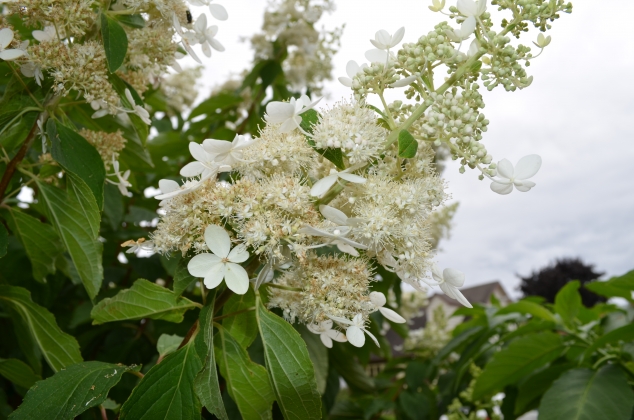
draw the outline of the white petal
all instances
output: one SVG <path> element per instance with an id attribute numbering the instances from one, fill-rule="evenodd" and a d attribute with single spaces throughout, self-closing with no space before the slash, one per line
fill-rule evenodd
<path id="1" fill-rule="evenodd" d="M 513 184 L 506 183 L 502 183 L 493 181 L 490 186 L 491 190 L 499 194 L 504 195 L 509 194 L 513 189 Z"/>
<path id="2" fill-rule="evenodd" d="M 520 185 L 515 185 L 515 187 L 518 191 L 523 192 L 528 192 L 534 185 L 531 186 L 525 185 L 527 181 L 526 181 Z M 532 184 L 534 184 L 533 182 Z"/>
<path id="3" fill-rule="evenodd" d="M 310 235 L 314 236 L 318 236 L 333 237 L 333 235 L 328 232 L 306 225 L 298 230 L 297 233 L 302 234 Z"/>
<path id="4" fill-rule="evenodd" d="M 329 329 L 331 330 L 326 331 L 326 334 L 332 339 L 339 342 L 344 342 L 348 341 L 346 335 L 340 332 L 340 331 Z"/>
<path id="5" fill-rule="evenodd" d="M 351 88 L 353 83 L 352 79 L 351 79 L 347 77 L 339 77 L 338 80 L 340 83 L 347 87 Z"/>
<path id="6" fill-rule="evenodd" d="M 275 102 L 269 102 L 266 107 L 266 113 L 265 118 L 267 122 L 275 124 L 279 124 L 293 117 L 294 113 L 294 104 L 283 102 L 273 101 Z"/>
<path id="7" fill-rule="evenodd" d="M 365 183 L 366 179 L 360 176 L 353 174 L 352 174 L 345 172 L 338 172 L 337 176 L 349 182 L 358 183 Z"/>
<path id="8" fill-rule="evenodd" d="M 326 331 L 332 329 L 333 323 L 333 321 L 329 319 L 323 321 L 319 324 L 321 329 L 324 331 Z"/>
<path id="9" fill-rule="evenodd" d="M 378 48 L 382 48 L 377 46 L 377 42 L 378 43 L 389 48 L 392 40 L 392 36 L 385 30 L 380 30 L 376 32 L 375 37 L 376 42 L 372 42 Z"/>
<path id="10" fill-rule="evenodd" d="M 231 242 L 228 234 L 225 229 L 220 226 L 216 225 L 210 225 L 205 229 L 204 238 L 205 236 L 205 241 L 209 249 L 216 255 L 221 258 L 225 258 L 229 255 L 230 251 Z"/>
<path id="11" fill-rule="evenodd" d="M 317 334 L 321 334 L 322 332 L 319 325 L 314 323 L 312 324 L 308 324 L 306 325 L 308 330 L 312 333 Z"/>
<path id="12" fill-rule="evenodd" d="M 209 271 L 216 265 L 220 263 L 220 258 L 212 254 L 207 253 L 203 253 L 195 256 L 190 260 L 187 267 L 189 272 L 192 276 L 201 278 L 206 276 Z"/>
<path id="13" fill-rule="evenodd" d="M 201 48 L 203 52 L 203 54 L 207 57 L 211 57 L 212 53 L 210 46 L 208 42 L 204 42 L 201 44 Z"/>
<path id="14" fill-rule="evenodd" d="M 279 128 L 279 132 L 283 133 L 287 133 L 294 130 L 295 129 L 299 126 L 297 121 L 294 119 L 297 118 L 301 123 L 301 117 L 297 116 L 296 117 L 292 117 L 283 122 L 281 126 Z"/>
<path id="15" fill-rule="evenodd" d="M 9 49 L 0 52 L 0 58 L 6 61 L 11 61 L 23 56 L 26 55 L 26 52 L 22 50 L 16 49 Z"/>
<path id="16" fill-rule="evenodd" d="M 434 262 L 431 269 L 432 277 L 435 281 L 439 283 L 443 283 L 444 281 L 442 273 L 437 265 Z"/>
<path id="17" fill-rule="evenodd" d="M 125 96 L 128 101 L 130 104 L 130 105 L 134 107 L 136 103 L 132 95 L 130 90 L 126 88 L 125 91 Z"/>
<path id="18" fill-rule="evenodd" d="M 337 174 L 332 174 L 334 175 L 329 175 L 316 182 L 313 186 L 310 191 L 310 195 L 313 196 L 319 197 L 323 195 L 336 183 L 337 179 Z"/>
<path id="19" fill-rule="evenodd" d="M 352 246 L 341 241 L 336 241 L 332 243 L 335 244 L 340 251 L 346 253 L 355 257 L 359 257 L 360 255 L 358 251 Z"/>
<path id="20" fill-rule="evenodd" d="M 446 282 L 456 287 L 463 287 L 465 279 L 465 274 L 462 272 L 453 268 L 445 268 L 443 271 L 443 277 Z"/>
<path id="21" fill-rule="evenodd" d="M 373 49 L 366 51 L 365 56 L 370 62 L 375 63 L 385 63 L 387 60 L 388 54 L 386 51 L 378 49 Z"/>
<path id="22" fill-rule="evenodd" d="M 322 333 L 321 335 L 320 333 L 320 338 L 323 344 L 328 348 L 332 348 L 332 344 L 333 345 L 331 337 L 329 337 L 326 333 Z"/>
<path id="23" fill-rule="evenodd" d="M 180 185 L 175 181 L 167 179 L 163 179 L 159 180 L 159 188 L 163 194 L 180 190 Z"/>
<path id="24" fill-rule="evenodd" d="M 184 166 L 180 171 L 180 175 L 186 177 L 194 177 L 199 175 L 206 169 L 204 165 L 197 161 L 195 162 L 191 162 Z"/>
<path id="25" fill-rule="evenodd" d="M 471 16 L 470 15 L 461 25 L 460 31 L 459 29 L 460 34 L 459 36 L 464 39 L 468 38 L 475 31 L 476 27 L 476 21 L 475 17 Z"/>
<path id="26" fill-rule="evenodd" d="M 396 31 L 392 37 L 392 43 L 391 41 L 392 46 L 394 46 L 400 43 L 402 40 L 404 36 L 405 29 L 403 26 Z"/>
<path id="27" fill-rule="evenodd" d="M 320 211 L 325 218 L 339 226 L 343 226 L 347 224 L 348 217 L 340 210 L 330 206 L 326 205 L 320 205 L 319 208 Z"/>
<path id="28" fill-rule="evenodd" d="M 498 174 L 499 175 L 504 178 L 510 179 L 514 177 L 514 169 L 512 163 L 507 159 L 503 159 L 498 162 L 497 168 Z"/>
<path id="29" fill-rule="evenodd" d="M 528 179 L 535 175 L 539 170 L 543 161 L 539 155 L 533 154 L 524 157 L 519 160 L 515 168 L 514 177 L 521 180 Z"/>
<path id="30" fill-rule="evenodd" d="M 34 64 L 29 62 L 21 66 L 20 69 L 21 73 L 26 77 L 33 77 L 35 76 L 36 68 Z"/>
<path id="31" fill-rule="evenodd" d="M 439 285 L 439 286 L 443 293 L 452 299 L 456 299 L 456 295 L 454 293 L 457 289 L 454 288 L 454 287 L 447 283 L 443 283 Z"/>
<path id="32" fill-rule="evenodd" d="M 353 325 L 347 328 L 346 332 L 346 336 L 349 342 L 354 346 L 359 347 L 363 347 L 365 340 L 365 335 L 362 330 L 358 327 Z"/>
<path id="33" fill-rule="evenodd" d="M 225 47 L 217 40 L 214 38 L 210 38 L 212 39 L 208 39 L 208 41 L 211 47 L 217 51 L 221 52 L 225 51 Z"/>
<path id="34" fill-rule="evenodd" d="M 12 41 L 14 37 L 14 35 L 13 31 L 9 28 L 4 28 L 0 30 L 0 50 L 6 48 Z"/>
<path id="35" fill-rule="evenodd" d="M 395 323 L 405 323 L 406 321 L 404 318 L 394 311 L 388 308 L 381 307 L 379 310 L 384 317 L 391 321 Z"/>
<path id="36" fill-rule="evenodd" d="M 327 315 L 329 318 L 336 322 L 347 325 L 352 325 L 353 323 L 353 322 L 347 319 L 342 317 L 334 316 Z"/>
<path id="37" fill-rule="evenodd" d="M 182 41 L 182 45 L 192 58 L 200 64 L 203 64 L 201 60 L 195 52 L 189 43 L 184 39 Z"/>
<path id="38" fill-rule="evenodd" d="M 418 76 L 414 75 L 412 75 L 405 78 L 403 78 L 389 85 L 389 86 L 394 88 L 403 87 L 410 85 L 412 83 L 417 80 Z"/>
<path id="39" fill-rule="evenodd" d="M 487 0 L 478 0 L 477 3 L 477 12 L 476 10 L 477 16 L 479 16 L 486 11 L 487 5 Z"/>
<path id="40" fill-rule="evenodd" d="M 219 285 L 225 277 L 227 269 L 226 264 L 222 263 L 218 263 L 217 265 L 213 266 L 211 270 L 208 272 L 203 281 L 204 285 L 209 289 L 213 289 Z"/>
<path id="41" fill-rule="evenodd" d="M 355 76 L 361 71 L 361 67 L 353 60 L 351 60 L 347 63 L 346 68 L 346 72 L 349 78 L 351 79 Z M 352 80 L 350 80 L 351 84 Z"/>
<path id="42" fill-rule="evenodd" d="M 207 27 L 207 18 L 205 14 L 201 14 L 196 21 L 194 25 L 194 30 L 199 33 L 204 33 Z"/>
<path id="43" fill-rule="evenodd" d="M 205 151 L 213 155 L 218 155 L 228 153 L 233 147 L 233 143 L 228 141 L 212 139 L 205 139 L 202 146 Z"/>
<path id="44" fill-rule="evenodd" d="M 371 303 L 377 308 L 383 307 L 386 303 L 386 298 L 384 294 L 380 292 L 375 291 L 371 292 L 369 296 Z"/>
<path id="45" fill-rule="evenodd" d="M 380 347 L 380 345 L 376 337 L 370 332 L 366 329 L 363 329 L 364 332 L 373 340 L 377 347 Z"/>
<path id="46" fill-rule="evenodd" d="M 368 246 L 365 245 L 352 240 L 345 237 L 340 237 L 339 236 L 338 241 L 344 243 L 358 249 L 368 250 Z M 349 231 L 346 229 L 344 233 L 347 234 Z M 343 227 L 342 226 L 342 231 L 344 231 Z"/>
<path id="47" fill-rule="evenodd" d="M 205 162 L 209 160 L 209 156 L 201 145 L 195 142 L 190 142 L 189 145 L 189 150 L 193 158 L 201 162 Z"/>
<path id="48" fill-rule="evenodd" d="M 457 290 L 454 290 L 455 297 L 454 298 L 463 305 L 468 308 L 472 308 L 473 307 L 460 291 L 456 289 Z"/>
<path id="49" fill-rule="evenodd" d="M 224 21 L 228 19 L 228 14 L 224 6 L 217 4 L 210 4 L 209 7 L 211 15 L 215 18 L 221 21 Z"/>
<path id="50" fill-rule="evenodd" d="M 228 256 L 228 260 L 234 263 L 239 263 L 243 262 L 247 260 L 249 256 L 249 252 L 247 250 L 245 245 L 241 244 L 232 249 Z"/>
<path id="51" fill-rule="evenodd" d="M 227 269 L 225 275 L 225 280 L 227 287 L 235 293 L 241 295 L 245 294 L 249 288 L 249 278 L 247 273 L 245 269 L 241 266 L 237 264 L 231 263 L 226 263 Z"/>
<path id="52" fill-rule="evenodd" d="M 460 13 L 465 16 L 474 16 L 477 12 L 477 8 L 475 2 L 472 0 L 458 0 L 457 3 L 457 7 Z"/>

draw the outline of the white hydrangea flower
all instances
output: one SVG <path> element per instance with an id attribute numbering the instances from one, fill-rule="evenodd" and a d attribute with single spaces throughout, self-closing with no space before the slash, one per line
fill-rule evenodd
<path id="1" fill-rule="evenodd" d="M 367 246 L 349 239 L 345 236 L 350 233 L 351 228 L 347 226 L 340 226 L 323 229 L 319 229 L 309 226 L 305 226 L 297 231 L 298 233 L 303 234 L 323 237 L 331 239 L 327 244 L 336 245 L 339 250 L 354 256 L 358 258 L 359 254 L 355 248 L 363 249 L 367 249 Z"/>
<path id="2" fill-rule="evenodd" d="M 150 114 L 146 109 L 139 105 L 137 105 L 129 89 L 125 88 L 125 95 L 127 99 L 133 108 L 132 112 L 127 110 L 125 111 L 128 112 L 133 113 L 140 117 L 143 122 L 151 126 Z"/>
<path id="3" fill-rule="evenodd" d="M 106 181 L 112 184 L 117 186 L 121 194 L 124 196 L 132 197 L 132 193 L 128 191 L 128 187 L 130 187 L 133 185 L 128 181 L 131 171 L 128 169 L 122 174 L 119 169 L 120 169 L 119 162 L 115 158 L 114 153 L 112 157 L 113 164 L 112 164 L 114 172 L 113 174 L 108 174 L 108 176 L 116 176 L 118 180 L 116 182 L 106 178 Z"/>
<path id="4" fill-rule="evenodd" d="M 373 49 L 366 51 L 365 54 L 366 59 L 372 63 L 383 63 L 383 64 L 387 62 L 389 57 L 389 52 L 385 50 L 379 49 Z"/>
<path id="5" fill-rule="evenodd" d="M 388 308 L 384 307 L 387 301 L 385 295 L 380 292 L 374 291 L 370 293 L 370 299 L 372 303 L 379 312 L 386 318 L 391 321 L 395 323 L 405 323 L 406 321 L 404 318 L 394 311 Z"/>
<path id="6" fill-rule="evenodd" d="M 339 331 L 332 329 L 333 325 L 333 320 L 327 320 L 320 323 L 307 324 L 307 327 L 309 331 L 315 334 L 319 334 L 321 340 L 324 345 L 328 348 L 332 348 L 333 344 L 333 340 L 340 342 L 346 342 L 348 337 Z"/>
<path id="7" fill-rule="evenodd" d="M 444 8 L 445 4 L 445 0 L 432 0 L 432 6 L 429 6 L 429 9 L 434 12 L 438 12 L 442 10 Z"/>
<path id="8" fill-rule="evenodd" d="M 349 77 L 339 77 L 338 79 L 340 83 L 347 87 L 352 87 L 353 84 L 353 80 L 355 76 L 363 71 L 363 69 L 367 67 L 367 64 L 363 63 L 360 67 L 355 60 L 350 60 L 346 66 L 346 72 Z"/>
<path id="9" fill-rule="evenodd" d="M 54 26 L 47 26 L 42 30 L 36 30 L 32 31 L 32 35 L 35 39 L 41 43 L 51 42 L 57 38 L 57 34 L 56 30 Z"/>
<path id="10" fill-rule="evenodd" d="M 475 17 L 471 16 L 465 19 L 462 23 L 460 29 L 453 30 L 447 29 L 445 32 L 452 42 L 461 42 L 467 39 L 474 33 L 476 26 L 476 21 Z"/>
<path id="11" fill-rule="evenodd" d="M 306 134 L 301 128 L 300 125 L 302 119 L 300 115 L 305 112 L 314 107 L 321 99 L 311 102 L 309 97 L 306 95 L 302 95 L 299 99 L 291 98 L 289 102 L 283 102 L 273 101 L 268 103 L 266 107 L 266 112 L 265 119 L 267 123 L 280 124 L 279 131 L 282 133 L 286 133 L 298 128 Z"/>
<path id="12" fill-rule="evenodd" d="M 211 253 L 205 253 L 199 254 L 193 257 L 188 264 L 188 271 L 192 276 L 203 278 L 204 284 L 208 289 L 212 289 L 216 287 L 224 280 L 230 290 L 237 294 L 243 295 L 248 291 L 249 285 L 249 278 L 245 269 L 238 264 L 247 260 L 249 256 L 245 246 L 241 244 L 231 249 L 231 241 L 228 234 L 222 227 L 215 225 L 210 225 L 204 231 L 205 242 Z"/>
<path id="13" fill-rule="evenodd" d="M 228 14 L 224 6 L 217 4 L 212 4 L 213 0 L 188 0 L 189 3 L 195 6 L 204 6 L 208 4 L 211 15 L 215 18 L 221 21 L 224 21 L 228 19 Z"/>
<path id="14" fill-rule="evenodd" d="M 551 36 L 546 36 L 545 37 L 543 33 L 539 33 L 537 38 L 537 42 L 533 42 L 536 46 L 542 49 L 549 45 L 551 41 Z"/>
<path id="15" fill-rule="evenodd" d="M 367 334 L 374 342 L 378 347 L 380 347 L 379 343 L 375 336 L 366 329 L 362 314 L 358 314 L 351 320 L 341 317 L 329 316 L 332 320 L 348 326 L 346 329 L 346 337 L 349 342 L 356 347 L 362 347 L 365 343 L 365 334 Z"/>
<path id="16" fill-rule="evenodd" d="M 40 86 L 42 86 L 41 83 L 44 78 L 43 72 L 39 66 L 32 62 L 28 62 L 24 64 L 20 67 L 21 73 L 26 77 L 34 77 L 36 82 Z"/>
<path id="17" fill-rule="evenodd" d="M 202 146 L 205 151 L 211 155 L 212 155 L 216 163 L 224 165 L 233 165 L 238 162 L 242 161 L 243 153 L 243 149 L 250 146 L 257 141 L 242 135 L 236 135 L 231 142 L 223 140 L 209 139 L 204 140 Z"/>
<path id="18" fill-rule="evenodd" d="M 459 11 L 463 16 L 476 18 L 482 15 L 486 11 L 487 5 L 486 0 L 476 0 L 478 1 L 470 0 L 457 0 L 457 7 Z"/>
<path id="19" fill-rule="evenodd" d="M 456 300 L 468 308 L 472 308 L 472 306 L 457 288 L 464 286 L 465 274 L 458 270 L 451 268 L 446 268 L 441 272 L 439 268 L 436 264 L 432 264 L 432 277 L 437 283 L 437 284 L 446 295 L 451 298 Z"/>
<path id="20" fill-rule="evenodd" d="M 166 200 L 180 195 L 189 193 L 197 189 L 202 185 L 204 180 L 202 181 L 189 181 L 185 182 L 182 186 L 177 182 L 172 180 L 166 179 L 160 179 L 159 182 L 159 187 L 161 194 L 154 196 L 155 199 L 162 200 Z M 163 203 L 159 203 L 160 206 Z"/>
<path id="21" fill-rule="evenodd" d="M 404 35 L 405 29 L 404 27 L 400 27 L 393 35 L 389 34 L 386 30 L 381 30 L 377 31 L 375 35 L 375 39 L 370 41 L 377 49 L 382 50 L 388 50 L 399 44 L 402 40 Z"/>
<path id="22" fill-rule="evenodd" d="M 26 55 L 25 51 L 21 49 L 6 49 L 11 43 L 13 41 L 14 35 L 13 31 L 9 28 L 4 28 L 0 30 L 0 59 L 7 61 L 11 61 Z"/>
<path id="23" fill-rule="evenodd" d="M 494 179 L 490 186 L 493 191 L 499 194 L 504 195 L 509 194 L 513 189 L 513 185 L 518 191 L 527 192 L 537 184 L 527 180 L 535 175 L 539 170 L 543 161 L 540 156 L 534 154 L 523 157 L 519 160 L 515 168 L 509 160 L 503 159 L 497 163 L 497 170 L 499 179 Z"/>
<path id="24" fill-rule="evenodd" d="M 197 40 L 201 45 L 203 52 L 207 57 L 211 57 L 211 48 L 221 52 L 225 50 L 224 46 L 220 42 L 215 39 L 215 36 L 218 32 L 218 26 L 214 25 L 207 27 L 207 18 L 205 14 L 202 14 L 196 21 L 193 28 L 196 35 Z"/>
<path id="25" fill-rule="evenodd" d="M 340 172 L 333 169 L 331 170 L 329 175 L 316 182 L 313 186 L 310 191 L 310 195 L 316 197 L 321 197 L 336 183 L 338 179 L 342 179 L 354 183 L 365 183 L 367 179 L 349 172 L 355 168 L 349 168 L 345 170 Z"/>
<path id="26" fill-rule="evenodd" d="M 219 172 L 227 172 L 231 170 L 231 167 L 227 165 L 222 165 L 215 162 L 214 156 L 206 152 L 204 148 L 200 144 L 193 142 L 189 142 L 189 148 L 190 152 L 195 161 L 189 163 L 182 168 L 180 172 L 180 176 L 191 177 L 201 176 L 201 180 L 205 180 L 214 176 Z"/>
<path id="27" fill-rule="evenodd" d="M 173 25 L 176 31 L 181 38 L 181 42 L 186 51 L 189 53 L 192 58 L 200 64 L 204 64 L 202 62 L 193 49 L 191 45 L 196 43 L 197 39 L 196 34 L 189 31 L 185 32 L 182 28 L 179 21 L 178 17 L 175 12 L 173 15 Z"/>

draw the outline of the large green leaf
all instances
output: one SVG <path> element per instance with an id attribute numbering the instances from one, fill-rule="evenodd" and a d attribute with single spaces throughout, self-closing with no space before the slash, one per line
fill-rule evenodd
<path id="1" fill-rule="evenodd" d="M 540 318 L 549 321 L 556 322 L 556 318 L 549 310 L 538 304 L 527 300 L 523 300 L 508 305 L 497 312 L 496 315 L 500 315 L 514 313 L 530 314 L 534 317 Z"/>
<path id="2" fill-rule="evenodd" d="M 202 308 L 199 318 L 199 332 L 195 343 L 199 356 L 204 362 L 204 368 L 196 377 L 194 381 L 194 387 L 196 394 L 202 403 L 207 409 L 211 413 L 222 420 L 229 420 L 223 402 L 221 392 L 219 385 L 214 347 L 214 332 L 213 319 L 214 311 L 215 289 L 207 297 L 210 304 Z"/>
<path id="3" fill-rule="evenodd" d="M 473 398 L 476 400 L 500 390 L 505 386 L 516 382 L 536 369 L 550 362 L 559 356 L 563 349 L 563 340 L 559 335 L 552 332 L 545 332 L 526 336 L 513 341 L 509 346 L 496 353 L 478 378 L 474 387 Z"/>
<path id="4" fill-rule="evenodd" d="M 157 319 L 179 323 L 183 321 L 183 314 L 188 310 L 194 308 L 197 304 L 185 298 L 178 296 L 168 289 L 144 279 L 138 279 L 130 289 L 123 290 L 113 297 L 104 299 L 97 304 L 91 311 L 91 316 L 95 325 L 107 322 L 148 318 Z"/>
<path id="5" fill-rule="evenodd" d="M 438 363 L 466 343 L 472 341 L 474 336 L 484 330 L 484 326 L 477 326 L 463 331 L 446 344 L 437 354 L 434 359 L 434 363 Z"/>
<path id="6" fill-rule="evenodd" d="M 303 325 L 298 325 L 296 328 L 305 342 L 306 343 L 309 355 L 314 368 L 315 377 L 319 393 L 324 394 L 326 387 L 329 368 L 328 361 L 328 353 L 327 349 L 321 341 L 320 336 L 317 334 L 312 333 Z"/>
<path id="7" fill-rule="evenodd" d="M 204 114 L 211 115 L 216 114 L 219 110 L 221 111 L 228 108 L 236 106 L 242 103 L 243 99 L 239 96 L 232 93 L 224 92 L 220 92 L 219 94 L 212 96 L 208 99 L 202 102 L 192 110 L 188 117 L 189 120 Z"/>
<path id="8" fill-rule="evenodd" d="M 184 337 L 178 336 L 179 335 L 162 334 L 159 338 L 157 342 L 157 352 L 159 353 L 159 357 L 164 357 L 176 351 L 179 347 L 182 342 Z"/>
<path id="9" fill-rule="evenodd" d="M 95 221 L 99 221 L 99 215 L 96 204 L 91 196 L 87 187 L 80 179 L 73 177 L 72 184 L 76 187 L 70 187 L 68 193 L 42 182 L 37 183 L 44 202 L 54 225 L 68 252 L 90 298 L 94 298 L 99 291 L 103 277 L 102 256 L 103 244 L 96 238 L 95 227 Z"/>
<path id="10" fill-rule="evenodd" d="M 261 419 L 271 419 L 271 409 L 275 396 L 268 378 L 266 368 L 250 360 L 248 354 L 226 329 L 220 327 L 216 347 L 217 358 L 221 373 L 227 383 L 228 392 L 237 405 L 244 420 Z"/>
<path id="11" fill-rule="evenodd" d="M 98 405 L 105 401 L 109 390 L 119 382 L 123 374 L 135 368 L 96 361 L 89 361 L 72 365 L 39 383 L 28 391 L 22 404 L 9 418 L 13 420 L 29 420 L 36 419 L 65 420 L 74 418 L 90 408 Z"/>
<path id="12" fill-rule="evenodd" d="M 622 297 L 634 303 L 634 298 L 632 294 L 634 290 L 634 269 L 624 275 L 612 278 L 606 281 L 595 281 L 585 284 L 584 287 L 593 292 L 606 297 Z"/>
<path id="13" fill-rule="evenodd" d="M 175 294 L 180 296 L 187 288 L 190 284 L 196 281 L 196 277 L 191 276 L 187 268 L 188 260 L 181 259 L 178 263 L 173 279 L 173 289 Z"/>
<path id="14" fill-rule="evenodd" d="M 52 226 L 42 223 L 37 219 L 22 212 L 13 207 L 9 213 L 13 222 L 12 228 L 22 243 L 32 265 L 33 277 L 40 282 L 45 283 L 47 274 L 54 274 L 56 270 L 55 262 L 61 251 L 61 243 L 59 237 Z"/>
<path id="15" fill-rule="evenodd" d="M 612 344 L 620 342 L 624 342 L 625 343 L 634 341 L 634 323 L 632 323 L 613 330 L 602 336 L 593 343 L 584 353 L 584 358 L 589 359 L 594 352 L 599 349 L 608 344 Z"/>
<path id="16" fill-rule="evenodd" d="M 305 342 L 289 323 L 266 309 L 259 298 L 256 307 L 257 322 L 264 347 L 265 359 L 271 383 L 275 392 L 277 402 L 286 420 L 293 420 L 321 419 L 321 399 L 317 389 L 314 371 Z"/>
<path id="17" fill-rule="evenodd" d="M 548 367 L 534 374 L 521 383 L 518 388 L 518 394 L 515 401 L 514 414 L 520 415 L 533 408 L 537 407 L 542 396 L 550 387 L 554 381 L 558 378 L 565 372 L 573 367 L 571 364 L 556 364 Z"/>
<path id="18" fill-rule="evenodd" d="M 125 31 L 117 21 L 103 13 L 101 15 L 101 33 L 105 51 L 109 71 L 113 73 L 120 68 L 124 61 L 128 47 L 128 40 Z"/>
<path id="19" fill-rule="evenodd" d="M 539 420 L 595 420 L 599 419 L 620 420 L 630 420 L 634 406 L 634 393 L 628 383 L 625 374 L 619 367 L 612 365 L 605 365 L 599 371 L 583 368 L 574 369 L 563 374 L 544 395 L 539 406 Z"/>
<path id="20" fill-rule="evenodd" d="M 202 367 L 202 362 L 198 356 L 194 344 L 195 336 L 179 350 L 167 356 L 163 361 L 151 368 L 140 382 L 134 389 L 127 401 L 123 404 L 120 414 L 121 420 L 181 420 L 200 419 L 201 405 L 194 391 L 194 379 Z"/>
<path id="21" fill-rule="evenodd" d="M 93 145 L 72 129 L 65 126 L 51 118 L 47 123 L 47 133 L 52 143 L 52 148 L 51 152 L 53 157 L 67 172 L 71 172 L 84 181 L 91 191 L 99 209 L 103 209 L 104 191 L 105 178 L 106 174 L 104 164 L 100 155 Z"/>
<path id="22" fill-rule="evenodd" d="M 555 303 L 554 307 L 556 312 L 561 316 L 565 323 L 570 325 L 577 316 L 582 306 L 581 296 L 578 291 L 581 283 L 577 280 L 567 283 L 557 294 L 555 298 Z"/>
<path id="23" fill-rule="evenodd" d="M 245 349 L 250 346 L 253 341 L 256 337 L 258 332 L 258 327 L 255 312 L 253 311 L 243 312 L 243 313 L 225 318 L 222 322 L 223 326 L 240 344 Z M 223 307 L 223 315 L 227 315 L 239 311 L 255 307 L 255 292 L 250 288 L 244 295 L 233 294 Z"/>
<path id="24" fill-rule="evenodd" d="M 34 373 L 30 366 L 18 359 L 0 359 L 0 374 L 13 383 L 28 390 L 36 381 L 41 380 L 41 376 Z"/>
<path id="25" fill-rule="evenodd" d="M 83 360 L 81 356 L 79 346 L 74 337 L 65 333 L 59 328 L 53 315 L 46 309 L 33 302 L 29 291 L 20 287 L 0 285 L 0 302 L 10 310 L 11 317 L 20 319 L 19 325 L 26 327 L 29 335 L 36 344 L 52 369 L 58 371 L 72 364 L 81 362 Z"/>
<path id="26" fill-rule="evenodd" d="M 418 147 L 418 143 L 416 139 L 406 130 L 401 130 L 398 137 L 398 156 L 402 158 L 412 158 L 416 155 Z"/>

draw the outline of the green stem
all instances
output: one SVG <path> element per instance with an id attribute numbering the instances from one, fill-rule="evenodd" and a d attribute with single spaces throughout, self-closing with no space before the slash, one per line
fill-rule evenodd
<path id="1" fill-rule="evenodd" d="M 298 292 L 302 292 L 303 290 L 304 289 L 294 287 L 276 284 L 271 283 L 267 283 L 266 286 L 269 287 L 277 288 L 283 290 Z"/>

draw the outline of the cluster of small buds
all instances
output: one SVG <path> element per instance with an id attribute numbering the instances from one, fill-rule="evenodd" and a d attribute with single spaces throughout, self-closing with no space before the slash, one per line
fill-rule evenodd
<path id="1" fill-rule="evenodd" d="M 523 21 L 511 28 L 510 33 L 518 38 L 521 33 L 528 30 L 528 22 L 531 22 L 534 26 L 544 32 L 552 27 L 549 23 L 560 17 L 560 13 L 572 13 L 572 3 L 561 0 L 492 0 L 491 4 L 497 6 L 501 10 L 514 10 L 520 15 Z M 508 20 L 504 19 L 501 26 L 506 28 L 509 24 Z"/>
<path id="2" fill-rule="evenodd" d="M 491 57 L 483 57 L 483 63 L 488 66 L 480 69 L 484 86 L 490 91 L 500 84 L 508 91 L 513 91 L 527 87 L 532 83 L 533 77 L 527 75 L 525 68 L 521 61 L 525 61 L 526 67 L 531 63 L 527 60 L 532 59 L 531 48 L 520 44 L 516 49 L 510 43 L 510 37 L 495 35 L 491 36 L 494 46 L 494 52 Z"/>
<path id="3" fill-rule="evenodd" d="M 456 61 L 457 52 L 446 33 L 450 28 L 447 22 L 442 22 L 426 35 L 421 36 L 416 43 L 405 43 L 402 48 L 398 52 L 398 62 L 401 67 L 411 73 L 424 72 L 428 63 L 433 65 L 440 62 L 445 63 Z"/>

